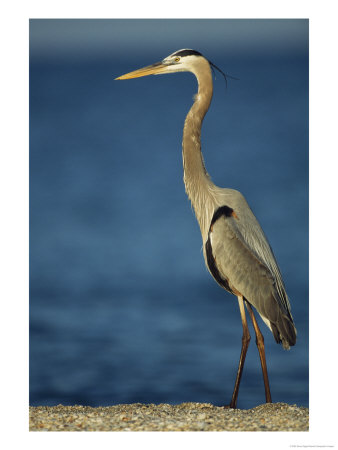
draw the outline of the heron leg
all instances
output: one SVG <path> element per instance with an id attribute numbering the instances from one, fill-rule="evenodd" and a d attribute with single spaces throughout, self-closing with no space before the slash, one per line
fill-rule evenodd
<path id="1" fill-rule="evenodd" d="M 259 352 L 262 370 L 264 380 L 266 403 L 272 403 L 269 384 L 267 368 L 265 355 L 264 338 L 260 330 L 257 322 L 252 308 L 250 304 L 246 300 L 245 302 L 246 306 L 253 324 L 256 336 L 256 344 Z"/>
<path id="2" fill-rule="evenodd" d="M 243 296 L 238 296 L 238 300 L 239 304 L 243 329 L 242 341 L 242 345 L 239 363 L 235 384 L 233 393 L 232 398 L 230 404 L 230 408 L 236 408 L 238 395 L 239 387 L 244 365 L 246 355 L 249 344 L 251 338 L 248 327 L 246 317 L 244 303 Z"/>

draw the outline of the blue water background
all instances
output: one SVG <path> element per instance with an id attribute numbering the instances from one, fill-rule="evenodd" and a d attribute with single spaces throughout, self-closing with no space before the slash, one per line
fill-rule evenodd
<path id="1" fill-rule="evenodd" d="M 266 233 L 282 270 L 298 332 L 297 345 L 287 352 L 276 344 L 270 331 L 259 318 L 265 339 L 270 382 L 273 400 L 308 406 L 308 22 L 304 20 L 162 20 L 149 21 L 141 20 L 32 20 L 30 24 L 30 405 L 78 404 L 95 406 L 137 402 L 152 403 L 210 402 L 216 405 L 227 404 L 231 397 L 240 352 L 242 328 L 237 300 L 218 286 L 206 270 L 202 256 L 200 232 L 184 190 L 181 150 L 182 126 L 197 88 L 193 75 L 185 73 L 120 81 L 112 80 L 119 75 L 159 60 L 175 50 L 186 47 L 197 49 L 226 72 L 241 80 L 228 80 L 227 90 L 222 75 L 216 74 L 213 102 L 203 124 L 202 145 L 207 169 L 216 185 L 238 189 L 244 194 Z M 238 407 L 249 408 L 264 402 L 264 389 L 252 327 L 252 336 L 240 389 Z"/>

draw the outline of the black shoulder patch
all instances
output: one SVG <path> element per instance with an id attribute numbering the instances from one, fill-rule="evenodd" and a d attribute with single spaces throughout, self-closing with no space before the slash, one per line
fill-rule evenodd
<path id="1" fill-rule="evenodd" d="M 221 276 L 217 267 L 215 259 L 212 253 L 212 249 L 210 239 L 210 235 L 205 245 L 205 249 L 207 260 L 208 267 L 215 280 L 216 280 L 218 284 L 229 292 L 233 294 L 234 294 L 229 285 L 227 280 Z"/>
<path id="2" fill-rule="evenodd" d="M 190 49 L 183 49 L 173 54 L 172 56 L 180 56 L 182 57 L 191 55 L 202 56 L 203 56 L 200 52 Z"/>
<path id="3" fill-rule="evenodd" d="M 207 260 L 207 264 L 210 271 L 217 283 L 229 292 L 235 295 L 229 285 L 228 280 L 222 277 L 217 267 L 215 259 L 212 252 L 212 248 L 210 238 L 210 233 L 212 229 L 213 224 L 222 216 L 229 217 L 233 215 L 234 213 L 233 209 L 225 205 L 218 208 L 215 212 L 212 218 L 210 226 L 208 239 L 205 245 L 205 249 Z"/>
<path id="4" fill-rule="evenodd" d="M 223 206 L 218 208 L 215 212 L 212 218 L 210 227 L 222 216 L 229 217 L 233 215 L 233 209 L 225 205 Z"/>

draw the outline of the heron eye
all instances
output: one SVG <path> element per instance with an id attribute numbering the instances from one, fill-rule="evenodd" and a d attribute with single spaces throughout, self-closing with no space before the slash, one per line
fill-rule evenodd
<path id="1" fill-rule="evenodd" d="M 179 62 L 180 61 L 180 57 L 176 57 L 174 60 L 175 62 Z"/>

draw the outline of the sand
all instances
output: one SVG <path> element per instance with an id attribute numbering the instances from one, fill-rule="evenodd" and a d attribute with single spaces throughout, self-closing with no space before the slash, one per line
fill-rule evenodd
<path id="1" fill-rule="evenodd" d="M 248 410 L 234 409 L 219 407 L 206 403 L 183 403 L 178 405 L 160 404 L 122 404 L 108 407 L 68 406 L 61 405 L 50 407 L 43 406 L 39 407 L 30 407 L 30 431 L 309 431 L 309 412 L 308 408 L 282 403 L 276 403 L 264 404 Z"/>

